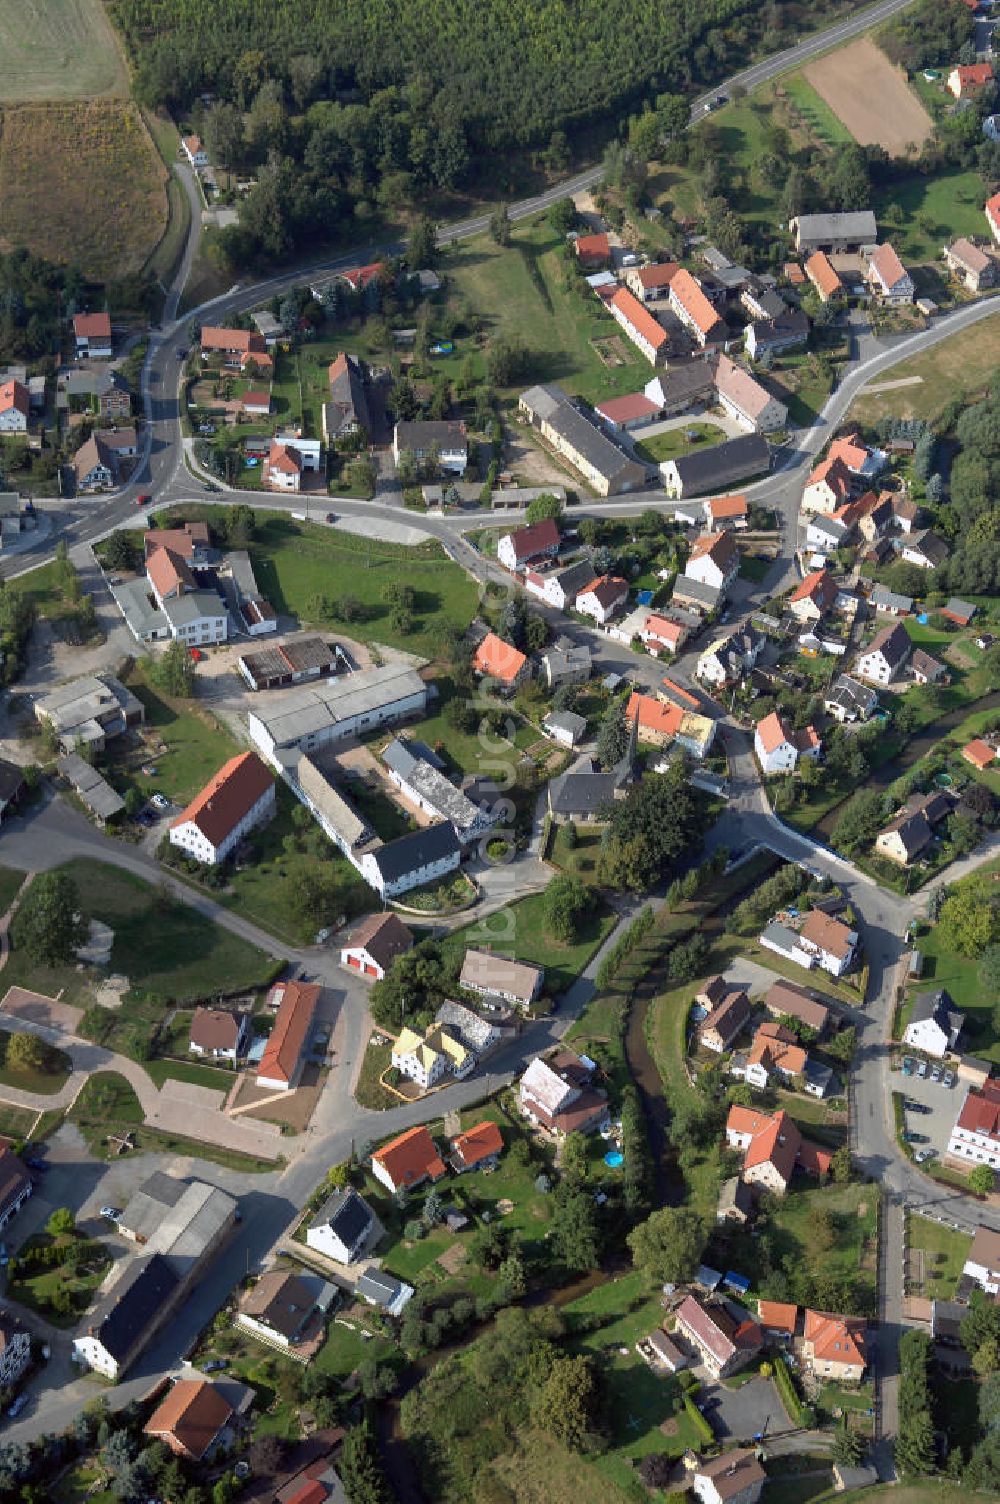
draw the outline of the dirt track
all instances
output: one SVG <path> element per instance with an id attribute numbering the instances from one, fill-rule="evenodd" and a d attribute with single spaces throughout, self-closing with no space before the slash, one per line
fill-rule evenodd
<path id="1" fill-rule="evenodd" d="M 892 155 L 903 155 L 908 145 L 920 146 L 932 131 L 931 118 L 909 86 L 903 70 L 893 65 L 869 37 L 863 38 L 818 59 L 803 70 L 805 77 L 860 144 L 879 144 Z"/>

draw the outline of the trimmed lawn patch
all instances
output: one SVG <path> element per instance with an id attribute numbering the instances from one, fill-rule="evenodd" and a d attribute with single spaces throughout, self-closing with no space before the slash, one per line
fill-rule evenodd
<path id="1" fill-rule="evenodd" d="M 14 900 L 25 878 L 25 873 L 8 868 L 0 866 L 0 917 L 6 914 Z"/>
<path id="2" fill-rule="evenodd" d="M 354 1094 L 356 1100 L 361 1106 L 378 1110 L 384 1110 L 401 1105 L 399 1098 L 382 1086 L 380 1078 L 391 1065 L 392 1044 L 376 1045 L 370 1043 L 366 1044 L 360 1072 Z"/>
<path id="3" fill-rule="evenodd" d="M 13 1297 L 43 1315 L 57 1327 L 73 1327 L 108 1271 L 112 1259 L 105 1246 L 74 1234 L 64 1234 L 54 1239 L 47 1232 L 39 1232 L 28 1239 L 7 1271 L 7 1289 Z M 35 1268 L 31 1262 L 32 1250 L 47 1250 L 54 1247 L 60 1250 L 62 1259 L 51 1267 Z M 58 1309 L 65 1296 L 69 1296 L 69 1309 Z M 27 1267 L 21 1267 L 22 1260 L 28 1260 Z M 53 1296 L 58 1304 L 53 1308 Z"/>
<path id="4" fill-rule="evenodd" d="M 638 455 L 649 463 L 657 463 L 676 458 L 697 449 L 702 450 L 720 443 L 726 439 L 725 431 L 713 422 L 692 422 L 643 439 L 637 439 L 635 447 Z"/>
<path id="5" fill-rule="evenodd" d="M 329 1326 L 326 1341 L 314 1360 L 319 1371 L 330 1373 L 342 1380 L 346 1378 L 357 1369 L 362 1360 L 371 1359 L 380 1364 L 393 1357 L 397 1351 L 395 1344 L 382 1334 L 376 1333 L 365 1334 L 362 1327 L 353 1328 L 334 1320 Z"/>
<path id="6" fill-rule="evenodd" d="M 934 173 L 928 176 L 917 174 L 897 179 L 876 191 L 873 206 L 880 221 L 885 218 L 885 210 L 892 203 L 900 212 L 899 228 L 892 231 L 893 243 L 903 261 L 940 262 L 941 246 L 959 236 L 979 236 L 983 234 L 983 187 L 979 175 L 972 170 Z M 898 372 L 894 369 L 884 379 L 898 379 Z"/>
<path id="7" fill-rule="evenodd" d="M 71 1072 L 71 1062 L 64 1052 L 53 1047 L 53 1064 L 55 1068 L 51 1071 L 23 1070 L 7 1064 L 7 1055 L 13 1034 L 4 1028 L 0 1033 L 0 1084 L 21 1090 L 47 1095 L 53 1095 L 61 1090 Z"/>
<path id="8" fill-rule="evenodd" d="M 551 935 L 545 913 L 545 897 L 543 893 L 530 896 L 509 905 L 501 914 L 502 928 L 495 928 L 490 916 L 452 934 L 445 943 L 447 949 L 464 949 L 468 946 L 479 947 L 499 944 L 505 953 L 518 960 L 546 967 L 544 991 L 555 996 L 566 990 L 581 973 L 594 952 L 614 926 L 616 917 L 600 899 L 582 928 L 578 940 L 568 944 L 557 941 Z"/>
<path id="9" fill-rule="evenodd" d="M 0 1136 L 15 1140 L 25 1138 L 33 1127 L 38 1115 L 34 1110 L 0 1102 Z"/>
<path id="10" fill-rule="evenodd" d="M 235 1076 L 233 1072 L 207 1066 L 198 1063 L 171 1059 L 158 1058 L 144 1063 L 144 1069 L 159 1088 L 168 1080 L 175 1080 L 204 1087 L 221 1092 L 228 1092 L 234 1082 Z"/>
<path id="11" fill-rule="evenodd" d="M 552 839 L 549 860 L 562 869 L 578 877 L 585 883 L 595 883 L 597 862 L 603 835 L 603 826 L 577 825 L 575 845 L 571 845 L 566 836 L 566 825 L 559 824 Z"/>

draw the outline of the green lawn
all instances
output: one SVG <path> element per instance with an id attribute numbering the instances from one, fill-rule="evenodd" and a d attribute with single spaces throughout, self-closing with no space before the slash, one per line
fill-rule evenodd
<path id="1" fill-rule="evenodd" d="M 318 925 L 313 917 L 302 910 L 299 899 L 303 882 L 319 873 L 336 879 L 338 896 L 337 913 L 329 918 L 350 917 L 365 912 L 373 904 L 371 891 L 354 868 L 314 825 L 305 836 L 301 836 L 292 822 L 292 812 L 298 802 L 282 782 L 277 786 L 277 813 L 274 819 L 248 837 L 249 857 L 240 867 L 231 869 L 226 892 L 218 895 L 219 902 L 284 940 L 299 943 L 311 943 Z M 284 844 L 294 836 L 294 847 Z"/>
<path id="2" fill-rule="evenodd" d="M 226 760 L 241 750 L 226 728 L 207 710 L 192 700 L 172 700 L 150 682 L 143 662 L 139 660 L 124 680 L 145 706 L 148 745 L 143 749 L 111 749 L 105 768 L 112 783 L 122 791 L 134 785 L 147 796 L 157 792 L 165 794 L 175 802 L 185 805 L 204 786 Z M 164 743 L 165 751 L 156 755 L 152 749 L 156 741 Z M 143 766 L 156 768 L 152 776 L 142 773 Z"/>
<path id="3" fill-rule="evenodd" d="M 739 577 L 754 583 L 760 583 L 765 578 L 772 566 L 774 560 L 756 555 L 743 552 L 740 560 Z"/>
<path id="4" fill-rule="evenodd" d="M 569 251 L 544 218 L 514 227 L 509 247 L 500 249 L 488 237 L 462 242 L 446 254 L 445 267 L 450 285 L 460 305 L 464 302 L 481 316 L 488 335 L 516 335 L 525 342 L 532 356 L 531 368 L 517 389 L 534 382 L 554 381 L 594 402 L 640 390 L 650 378 L 652 368 L 637 352 L 576 271 Z M 604 365 L 592 340 L 612 339 L 624 362 L 619 365 Z M 459 365 L 466 352 L 457 352 Z"/>
<path id="5" fill-rule="evenodd" d="M 75 1267 L 65 1261 L 52 1267 L 29 1273 L 16 1268 L 8 1270 L 6 1284 L 11 1296 L 33 1310 L 42 1314 L 55 1325 L 63 1328 L 75 1326 L 94 1293 L 107 1274 L 112 1259 L 103 1244 L 91 1243 L 85 1262 Z M 34 1248 L 61 1247 L 67 1259 L 78 1240 L 75 1235 L 65 1234 L 54 1240 L 47 1232 L 39 1232 L 30 1237 L 19 1251 L 19 1257 Z M 58 1291 L 67 1291 L 73 1303 L 71 1311 L 58 1312 L 51 1308 L 52 1297 Z"/>
<path id="6" fill-rule="evenodd" d="M 0 1084 L 25 1091 L 48 1095 L 53 1095 L 60 1091 L 68 1078 L 71 1070 L 71 1061 L 63 1051 L 53 1048 L 52 1057 L 53 1069 L 48 1071 L 24 1070 L 7 1064 L 7 1056 L 12 1034 L 6 1030 L 0 1030 Z"/>
<path id="7" fill-rule="evenodd" d="M 437 542 L 428 542 L 412 547 L 365 538 L 267 513 L 260 514 L 250 552 L 260 589 L 277 610 L 316 625 L 316 602 L 325 596 L 336 602 L 349 596 L 361 603 L 364 618 L 338 624 L 344 635 L 363 641 L 375 641 L 434 656 L 434 628 L 442 619 L 464 629 L 477 612 L 478 589 L 459 567 L 447 560 Z M 414 625 L 412 633 L 400 633 L 390 624 L 391 608 L 382 597 L 387 587 L 402 580 L 415 589 Z"/>
<path id="8" fill-rule="evenodd" d="M 232 1086 L 235 1078 L 231 1071 L 182 1060 L 158 1058 L 144 1063 L 144 1067 L 155 1084 L 160 1087 L 168 1080 L 176 1080 L 222 1092 L 228 1092 Z"/>
<path id="9" fill-rule="evenodd" d="M 399 1105 L 399 1097 L 382 1085 L 381 1076 L 391 1065 L 392 1044 L 373 1045 L 370 1041 L 366 1043 L 360 1071 L 354 1093 L 355 1099 L 361 1106 L 377 1110 L 385 1110 Z"/>
<path id="10" fill-rule="evenodd" d="M 784 92 L 790 97 L 815 139 L 830 147 L 855 144 L 855 138 L 830 107 L 801 73 L 783 76 L 781 81 Z"/>
<path id="11" fill-rule="evenodd" d="M 956 1008 L 966 1014 L 965 1046 L 971 1054 L 995 1061 L 1000 1061 L 1000 1036 L 994 1027 L 993 1015 L 996 997 L 984 987 L 979 977 L 978 958 L 962 956 L 951 945 L 942 925 L 937 924 L 918 936 L 915 943 L 923 958 L 923 976 L 909 987 L 909 995 L 928 990 L 946 989 L 954 1001 Z M 978 869 L 983 876 L 1000 871 L 1000 861 L 994 861 Z"/>
<path id="12" fill-rule="evenodd" d="M 673 459 L 697 449 L 702 450 L 724 441 L 727 437 L 725 431 L 714 423 L 702 422 L 692 422 L 649 437 L 637 439 L 635 447 L 639 456 L 648 462 L 658 464 L 663 461 Z"/>
<path id="13" fill-rule="evenodd" d="M 910 1249 L 923 1251 L 925 1274 L 922 1295 L 951 1300 L 954 1295 L 972 1240 L 970 1235 L 953 1230 L 927 1218 L 912 1214 L 908 1217 L 908 1244 Z"/>
<path id="14" fill-rule="evenodd" d="M 605 827 L 582 824 L 576 827 L 576 842 L 571 846 L 566 836 L 567 825 L 558 824 L 549 850 L 549 860 L 558 867 L 578 877 L 585 883 L 596 883 L 597 861 Z"/>
<path id="15" fill-rule="evenodd" d="M 398 1351 L 394 1343 L 384 1335 L 374 1332 L 363 1335 L 363 1328 L 352 1328 L 334 1320 L 329 1326 L 326 1341 L 314 1360 L 318 1370 L 332 1374 L 339 1379 L 343 1380 L 356 1370 L 362 1360 L 370 1359 L 380 1364 L 392 1358 Z"/>
<path id="16" fill-rule="evenodd" d="M 0 1103 L 0 1136 L 14 1140 L 26 1138 L 39 1116 L 34 1110 L 20 1107 L 7 1103 Z"/>
<path id="17" fill-rule="evenodd" d="M 546 971 L 544 990 L 548 995 L 557 996 L 569 987 L 580 974 L 595 950 L 614 926 L 616 918 L 600 900 L 593 914 L 583 927 L 578 941 L 568 944 L 555 940 L 550 933 L 545 914 L 545 894 L 536 894 L 512 903 L 498 914 L 489 916 L 453 933 L 445 943 L 447 950 L 494 946 L 515 959 L 544 966 Z"/>
<path id="18" fill-rule="evenodd" d="M 16 870 L 0 866 L 0 917 L 7 913 L 25 878 L 25 874 Z"/>
<path id="19" fill-rule="evenodd" d="M 889 205 L 896 205 L 901 215 L 900 226 L 892 229 L 890 237 L 903 261 L 940 263 L 942 245 L 959 236 L 981 236 L 984 232 L 984 192 L 981 178 L 976 171 L 935 172 L 927 176 L 914 174 L 896 179 L 875 191 L 873 207 L 881 223 Z"/>

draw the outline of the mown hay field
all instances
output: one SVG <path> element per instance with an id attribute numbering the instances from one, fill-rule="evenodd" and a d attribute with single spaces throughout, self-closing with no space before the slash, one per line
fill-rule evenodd
<path id="1" fill-rule="evenodd" d="M 803 76 L 859 144 L 879 144 L 892 155 L 903 156 L 909 147 L 919 148 L 931 133 L 933 123 L 922 103 L 909 85 L 904 72 L 890 61 L 871 38 L 867 36 L 820 57 L 803 68 Z"/>
<path id="2" fill-rule="evenodd" d="M 128 73 L 119 43 L 109 22 L 101 0 L 5 0 L 0 5 L 0 104 L 113 96 L 124 97 L 128 92 Z"/>
<path id="3" fill-rule="evenodd" d="M 167 219 L 166 172 L 135 105 L 129 101 L 91 100 L 73 104 L 20 105 L 3 111 L 0 124 L 0 250 L 23 246 L 58 263 L 75 262 L 88 277 L 104 280 L 139 271 L 163 234 Z"/>

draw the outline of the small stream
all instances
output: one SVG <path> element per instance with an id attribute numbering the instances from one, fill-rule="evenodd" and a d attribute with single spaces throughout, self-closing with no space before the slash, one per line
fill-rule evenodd
<path id="1" fill-rule="evenodd" d="M 870 773 L 865 786 L 884 790 L 923 757 L 933 750 L 942 737 L 957 727 L 971 714 L 1000 708 L 1000 691 L 993 691 L 975 701 L 948 712 L 922 730 L 912 735 L 902 753 Z M 813 828 L 813 833 L 817 838 L 829 843 L 843 806 L 852 795 L 848 794 L 827 812 Z"/>

